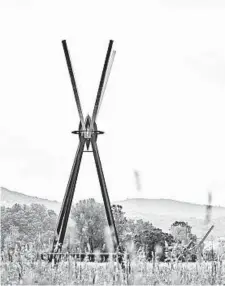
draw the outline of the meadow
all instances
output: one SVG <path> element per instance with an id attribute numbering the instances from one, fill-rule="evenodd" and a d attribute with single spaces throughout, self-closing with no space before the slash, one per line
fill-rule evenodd
<path id="1" fill-rule="evenodd" d="M 114 252 L 112 231 L 106 226 L 103 207 L 92 200 L 78 202 L 72 213 L 74 227 L 69 229 L 62 248 L 63 255 L 57 264 L 42 259 L 41 254 L 49 251 L 52 247 L 57 215 L 52 210 L 48 210 L 41 205 L 33 204 L 29 206 L 16 204 L 10 208 L 1 207 L 1 285 L 225 285 L 225 241 L 221 241 L 216 247 L 216 241 L 211 241 L 208 246 L 203 244 L 197 249 L 199 241 L 191 231 L 191 226 L 184 222 L 174 222 L 171 227 L 171 234 L 165 233 L 147 221 L 127 219 L 120 206 L 113 206 L 112 208 L 121 242 L 124 247 L 124 255 L 122 267 L 117 258 L 110 255 L 107 261 L 102 262 L 100 252 Z M 188 232 L 188 243 L 192 240 L 192 250 L 183 245 L 182 239 L 184 232 L 180 232 L 184 227 L 185 231 L 185 238 Z M 76 252 L 85 253 L 81 260 L 68 254 Z M 90 252 L 94 257 L 94 261 L 89 261 Z"/>
<path id="2" fill-rule="evenodd" d="M 96 253 L 95 262 L 89 262 L 87 257 L 81 262 L 77 259 L 71 256 L 62 258 L 60 262 L 56 264 L 41 260 L 40 254 L 33 248 L 15 251 L 9 259 L 7 250 L 2 252 L 1 267 L 1 285 L 225 285 L 225 261 L 221 259 L 209 262 L 185 262 L 175 261 L 169 262 L 147 261 L 143 253 L 137 252 L 130 253 L 130 259 L 124 259 L 124 269 L 119 262 L 111 258 L 106 262 L 102 263 L 99 259 L 99 255 Z"/>

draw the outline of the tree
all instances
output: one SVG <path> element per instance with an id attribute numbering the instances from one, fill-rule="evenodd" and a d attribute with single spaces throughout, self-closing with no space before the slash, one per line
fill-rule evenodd
<path id="1" fill-rule="evenodd" d="M 104 208 L 102 204 L 98 203 L 93 199 L 89 199 L 87 200 L 83 200 L 78 202 L 72 210 L 71 213 L 71 218 L 75 221 L 76 233 L 76 237 L 79 242 L 79 247 L 83 253 L 88 246 L 92 253 L 96 249 L 102 249 L 104 242 L 104 231 L 107 224 L 105 212 Z"/>
<path id="2" fill-rule="evenodd" d="M 128 222 L 127 218 L 125 216 L 125 212 L 123 212 L 122 207 L 121 205 L 112 205 L 112 211 L 115 223 L 116 228 L 118 235 L 120 243 L 123 244 L 127 241 L 127 234 L 129 233 Z"/>
<path id="3" fill-rule="evenodd" d="M 10 208 L 1 207 L 1 233 L 2 247 L 3 247 L 5 239 L 12 236 L 12 230 L 17 230 L 17 234 L 13 233 L 13 237 L 16 237 L 16 241 L 20 243 L 20 242 L 27 243 L 36 241 L 36 239 L 41 237 L 41 243 L 47 243 L 50 235 L 53 236 L 55 230 L 56 224 L 56 214 L 52 211 L 47 211 L 46 207 L 38 204 L 24 205 L 15 204 Z"/>
<path id="4" fill-rule="evenodd" d="M 187 222 L 179 221 L 175 221 L 171 226 L 170 231 L 171 229 L 171 234 L 172 234 L 176 242 L 180 243 L 184 242 L 182 243 L 186 244 L 190 242 L 191 239 L 194 243 L 197 239 L 196 235 L 192 234 L 191 229 L 192 227 L 188 225 L 188 223 Z"/>
<path id="5" fill-rule="evenodd" d="M 152 254 L 156 254 L 157 251 L 158 258 L 163 261 L 165 257 L 165 243 L 166 241 L 168 245 L 171 245 L 174 240 L 173 239 L 172 235 L 165 233 L 160 229 L 153 226 L 150 222 L 146 222 L 142 220 L 137 220 L 134 225 L 133 232 L 135 233 L 134 237 L 134 241 L 137 249 L 141 248 L 145 250 L 146 255 L 148 259 L 152 259 Z M 159 253 L 158 249 L 159 250 L 160 248 L 161 252 Z"/>
<path id="6" fill-rule="evenodd" d="M 105 231 L 108 224 L 106 218 L 105 209 L 103 205 L 97 202 L 93 199 L 89 199 L 87 200 L 83 200 L 77 203 L 75 207 L 71 210 L 71 218 L 75 221 L 76 227 L 76 243 L 81 249 L 83 251 L 89 246 L 92 252 L 96 249 L 102 249 L 106 241 L 106 247 L 110 248 L 107 237 L 105 237 Z M 121 205 L 113 205 L 111 207 L 120 243 L 124 247 L 126 243 L 134 238 L 133 225 L 134 227 L 133 220 L 128 220 L 126 217 Z"/>

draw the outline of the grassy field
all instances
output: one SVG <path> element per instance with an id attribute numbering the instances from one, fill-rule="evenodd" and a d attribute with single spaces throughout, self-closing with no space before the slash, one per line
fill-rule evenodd
<path id="1" fill-rule="evenodd" d="M 225 261 L 221 261 L 194 263 L 189 262 L 185 263 L 179 262 L 166 263 L 158 262 L 153 263 L 147 261 L 142 255 L 132 255 L 130 262 L 124 259 L 124 269 L 122 269 L 120 264 L 111 259 L 107 262 L 103 263 L 98 262 L 98 255 L 95 262 L 90 262 L 87 260 L 81 262 L 71 257 L 60 262 L 56 265 L 37 259 L 36 252 L 27 252 L 19 255 L 15 253 L 12 261 L 2 258 L 1 269 L 1 285 L 110 285 L 194 285 L 225 285 Z"/>

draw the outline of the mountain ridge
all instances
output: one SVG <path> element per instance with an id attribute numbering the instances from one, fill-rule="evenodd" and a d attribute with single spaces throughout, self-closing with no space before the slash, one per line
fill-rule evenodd
<path id="1" fill-rule="evenodd" d="M 189 223 L 193 231 L 198 237 L 202 237 L 209 227 L 209 225 L 204 224 L 206 212 L 206 205 L 196 204 L 168 199 L 155 199 L 133 198 L 120 201 L 115 201 L 111 204 L 122 204 L 123 210 L 128 218 L 148 220 L 155 226 L 160 228 L 164 231 L 168 232 L 172 223 L 176 221 L 184 221 Z M 15 192 L 1 186 L 1 205 L 9 207 L 16 203 L 23 204 L 39 203 L 45 205 L 48 209 L 52 209 L 58 214 L 60 210 L 61 206 L 60 202 L 32 196 L 24 194 L 19 192 Z M 217 206 L 212 206 L 212 216 L 210 224 L 214 224 L 213 236 L 217 237 L 225 236 L 225 207 Z"/>
<path id="2" fill-rule="evenodd" d="M 156 198 L 158 199 L 154 198 L 155 199 L 149 198 L 127 198 L 123 200 L 118 200 L 113 203 L 122 202 L 136 200 L 148 200 L 155 201 L 153 200 L 158 201 L 168 201 L 172 202 L 183 203 L 193 205 L 203 206 L 206 207 L 207 205 L 208 204 L 203 204 L 190 202 L 178 200 L 166 198 Z M 225 208 L 225 206 L 216 205 L 212 205 L 212 207 Z"/>
<path id="3" fill-rule="evenodd" d="M 165 201 L 174 202 L 178 203 L 185 204 L 193 205 L 206 207 L 208 205 L 204 204 L 196 203 L 184 201 L 177 200 L 173 199 L 165 198 L 153 198 L 155 199 L 149 198 L 127 198 L 123 200 L 117 200 L 112 202 L 113 204 L 126 202 L 127 201 L 136 201 L 141 200 L 148 201 Z M 6 191 L 18 194 L 22 196 L 30 197 L 42 200 L 45 200 L 50 202 L 61 203 L 60 201 L 48 199 L 47 198 L 39 197 L 31 195 L 28 195 L 24 193 L 16 191 L 9 190 L 8 188 L 4 187 L 0 187 L 0 190 L 6 190 Z M 220 208 L 225 209 L 225 207 L 224 206 L 216 205 L 212 205 L 212 207 Z"/>

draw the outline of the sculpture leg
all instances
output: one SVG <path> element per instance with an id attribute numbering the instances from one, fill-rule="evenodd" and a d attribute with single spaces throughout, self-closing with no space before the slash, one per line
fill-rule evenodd
<path id="1" fill-rule="evenodd" d="M 70 176 L 67 187 L 63 202 L 59 216 L 56 230 L 57 236 L 54 241 L 53 243 L 53 247 L 52 252 L 54 252 L 56 244 L 58 243 L 62 245 L 64 239 L 68 221 L 75 189 L 77 179 L 84 148 L 85 142 L 85 138 L 81 137 L 74 161 Z M 51 257 L 50 261 L 53 258 Z"/>
<path id="2" fill-rule="evenodd" d="M 96 166 L 99 180 L 101 188 L 102 195 L 106 212 L 107 219 L 108 221 L 109 227 L 113 229 L 115 237 L 114 247 L 117 248 L 119 245 L 119 241 L 114 219 L 112 212 L 109 198 L 107 190 L 106 182 L 104 176 L 101 161 L 99 155 L 98 148 L 96 143 L 95 138 L 94 139 L 92 136 L 91 141 L 95 162 Z"/>

